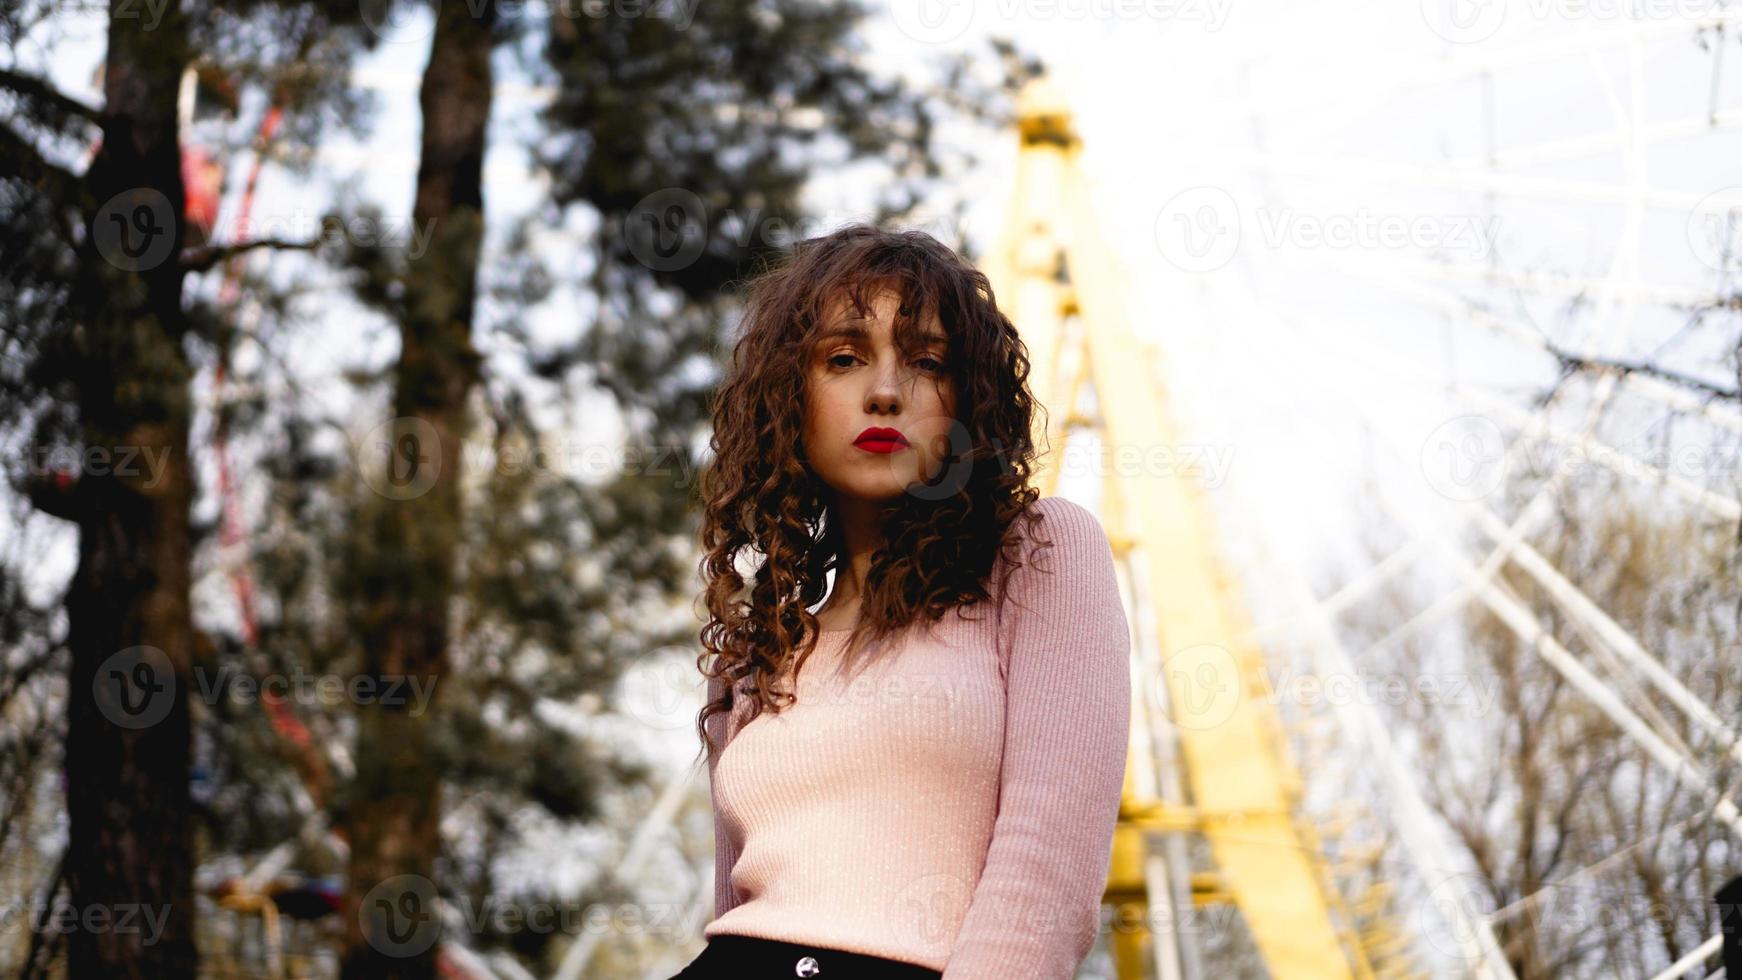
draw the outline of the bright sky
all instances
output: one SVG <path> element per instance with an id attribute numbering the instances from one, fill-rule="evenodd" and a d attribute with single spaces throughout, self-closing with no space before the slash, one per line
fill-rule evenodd
<path id="1" fill-rule="evenodd" d="M 1716 6 L 1701 0 L 1652 0 L 1638 29 L 1620 16 L 1618 3 L 1518 0 L 1341 3 L 1255 0 L 928 0 L 878 5 L 863 37 L 878 65 L 917 78 L 931 57 L 1001 33 L 1044 58 L 1077 114 L 1108 240 L 1128 265 L 1135 329 L 1162 342 L 1184 419 L 1232 458 L 1229 480 L 1255 496 L 1234 509 L 1270 534 L 1321 533 L 1300 543 L 1310 554 L 1346 537 L 1335 523 L 1299 519 L 1348 502 L 1357 441 L 1344 435 L 1309 444 L 1278 422 L 1316 408 L 1348 425 L 1350 413 L 1318 395 L 1320 385 L 1348 393 L 1427 434 L 1452 413 L 1417 383 L 1389 390 L 1373 382 L 1374 366 L 1331 355 L 1311 326 L 1439 377 L 1450 371 L 1540 382 L 1546 361 L 1423 310 L 1423 289 L 1440 294 L 1490 263 L 1603 280 L 1616 256 L 1631 179 L 1617 146 L 1508 167 L 1500 196 L 1485 198 L 1480 159 L 1489 138 L 1500 153 L 1612 133 L 1636 111 L 1648 126 L 1700 121 L 1709 107 L 1742 107 L 1736 72 L 1712 82 L 1711 57 L 1694 46 L 1690 24 Z M 428 50 L 429 12 L 408 9 L 358 75 L 382 100 L 369 145 L 332 147 L 321 168 L 387 209 L 390 234 L 405 236 L 417 141 L 416 83 Z M 1736 159 L 1735 132 L 1698 131 L 1649 144 L 1638 181 L 1657 195 L 1641 217 L 1638 279 L 1666 289 L 1711 291 L 1717 276 L 1689 247 L 1690 203 L 1727 185 L 1723 161 Z M 529 134 L 535 94 L 504 73 L 488 167 L 487 201 L 500 229 L 541 198 L 511 134 Z M 339 305 L 312 323 L 296 349 L 299 370 L 329 374 L 361 358 L 391 358 L 392 338 Z M 1013 152 L 1009 139 L 961 133 L 985 164 L 969 187 L 947 191 L 939 207 L 968 194 L 967 235 L 983 249 L 1003 223 Z M 311 233 L 334 185 L 296 183 L 279 168 L 266 169 L 254 219 L 261 230 Z M 856 173 L 817 181 L 811 198 L 826 227 L 857 217 L 874 190 Z M 97 21 L 50 63 L 58 84 L 86 97 L 103 46 Z M 1326 246 L 1319 239 L 1364 229 L 1402 233 L 1430 247 Z M 1555 332 L 1565 295 L 1511 298 L 1527 323 Z M 1668 327 L 1643 312 L 1624 351 L 1643 355 Z M 546 310 L 552 334 L 568 334 L 587 297 Z M 569 408 L 589 426 L 612 416 L 605 399 Z M 1216 243 L 1207 256 L 1191 256 L 1190 227 Z M 1432 272 L 1423 261 L 1436 246 L 1453 272 Z M 345 399 L 344 385 L 313 385 L 319 398 Z M 1269 374 L 1254 350 L 1270 351 L 1285 377 Z M 1636 68 L 1644 80 L 1636 105 L 1628 77 Z M 1305 322 L 1285 325 L 1279 309 Z"/>
<path id="2" fill-rule="evenodd" d="M 1697 43 L 1717 6 L 1709 0 L 1648 0 L 1630 21 L 1618 3 L 1565 0 L 1432 0 L 1350 3 L 1321 0 L 931 0 L 876 5 L 863 36 L 874 64 L 921 81 L 932 58 L 1002 33 L 1043 58 L 1076 114 L 1106 239 L 1125 267 L 1133 329 L 1158 343 L 1187 451 L 1215 467 L 1209 488 L 1239 566 L 1273 563 L 1272 549 L 1294 554 L 1323 586 L 1345 579 L 1370 559 L 1358 542 L 1372 518 L 1370 479 L 1430 512 L 1461 492 L 1450 464 L 1477 465 L 1511 443 L 1508 418 L 1447 396 L 1447 381 L 1482 382 L 1518 405 L 1551 377 L 1551 362 L 1530 345 L 1455 315 L 1463 297 L 1478 297 L 1508 329 L 1616 357 L 1657 357 L 1670 366 L 1723 383 L 1714 354 L 1723 331 L 1688 329 L 1670 304 L 1695 302 L 1724 288 L 1711 232 L 1722 205 L 1742 202 L 1725 169 L 1739 154 L 1742 72 L 1714 73 L 1712 54 Z M 308 234 L 342 182 L 386 209 L 389 234 L 406 237 L 419 125 L 415 86 L 428 50 L 429 12 L 410 8 L 357 75 L 381 100 L 369 143 L 331 146 L 313 183 L 266 168 L 254 218 L 259 233 Z M 392 357 L 393 334 L 337 296 L 316 301 L 288 349 L 309 394 L 351 418 L 342 368 Z M 514 137 L 530 134 L 537 95 L 504 68 L 487 171 L 487 203 L 498 231 L 542 198 Z M 986 249 L 1009 204 L 1014 146 L 1010 137 L 952 130 L 984 163 L 968 185 L 942 191 L 935 213 L 967 197 L 966 237 Z M 54 51 L 46 66 L 61 87 L 87 99 L 103 49 L 101 22 L 92 18 Z M 861 171 L 819 175 L 809 197 L 825 228 L 858 217 L 876 189 Z M 612 405 L 581 388 L 580 400 L 547 406 L 547 418 L 577 442 L 615 444 Z M 590 314 L 589 297 L 577 293 L 539 312 L 541 332 L 568 337 Z M 1708 455 L 1683 468 L 1689 480 L 1711 486 L 1734 451 L 1696 430 Z M 548 236 L 553 265 L 589 226 L 578 213 Z M 71 571 L 71 541 L 60 537 L 43 581 Z M 1613 437 L 1639 449 L 1654 415 Z M 1592 308 L 1568 317 L 1568 298 L 1582 289 Z M 1625 151 L 1636 120 L 1643 136 L 1636 156 Z M 231 170 L 227 220 L 244 166 Z"/>

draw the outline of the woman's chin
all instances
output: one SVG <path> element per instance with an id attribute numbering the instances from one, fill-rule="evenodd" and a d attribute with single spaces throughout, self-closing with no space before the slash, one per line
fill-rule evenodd
<path id="1" fill-rule="evenodd" d="M 917 475 L 904 472 L 885 472 L 872 475 L 858 473 L 834 485 L 840 495 L 871 503 L 886 503 L 902 496 L 907 492 L 908 485 L 917 479 Z"/>

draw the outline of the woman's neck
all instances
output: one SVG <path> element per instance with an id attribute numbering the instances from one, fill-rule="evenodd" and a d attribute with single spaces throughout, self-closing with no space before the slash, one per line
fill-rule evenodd
<path id="1" fill-rule="evenodd" d="M 839 496 L 833 503 L 833 517 L 837 524 L 842 551 L 842 557 L 836 568 L 832 587 L 824 608 L 836 613 L 845 605 L 856 609 L 868 574 L 873 554 L 881 543 L 883 521 L 887 511 L 886 503 Z"/>

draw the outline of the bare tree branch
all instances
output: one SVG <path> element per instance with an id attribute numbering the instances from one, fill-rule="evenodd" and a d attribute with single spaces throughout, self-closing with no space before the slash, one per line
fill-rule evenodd
<path id="1" fill-rule="evenodd" d="M 1545 341 L 1546 347 L 1566 371 L 1591 372 L 1613 371 L 1622 374 L 1641 374 L 1725 400 L 1742 401 L 1742 392 L 1660 367 L 1652 363 L 1576 355 Z"/>
<path id="2" fill-rule="evenodd" d="M 319 247 L 321 241 L 317 239 L 298 241 L 268 238 L 221 245 L 206 246 L 185 251 L 182 255 L 181 266 L 186 272 L 202 272 L 227 259 L 256 249 L 265 248 L 288 250 L 313 250 Z"/>

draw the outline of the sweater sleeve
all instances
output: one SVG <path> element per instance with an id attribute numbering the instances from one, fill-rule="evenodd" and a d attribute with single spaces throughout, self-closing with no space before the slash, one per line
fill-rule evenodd
<path id="1" fill-rule="evenodd" d="M 986 861 L 941 980 L 1070 980 L 1096 940 L 1128 750 L 1131 694 L 1129 633 L 1108 538 L 1092 512 L 1064 498 L 1042 498 L 1041 536 L 1053 542 L 1009 575 L 1008 598 L 999 615 L 1000 641 L 1006 644 L 1006 719 L 997 814 Z"/>
<path id="2" fill-rule="evenodd" d="M 713 812 L 715 843 L 714 870 L 714 918 L 721 916 L 738 903 L 728 880 L 739 853 L 727 834 L 720 811 L 716 777 L 717 753 L 708 757 L 710 795 Z M 727 724 L 728 712 L 719 712 L 709 718 L 707 724 L 713 733 L 711 737 L 723 744 Z M 722 678 L 709 678 L 707 691 L 710 702 L 724 693 L 726 681 Z"/>

